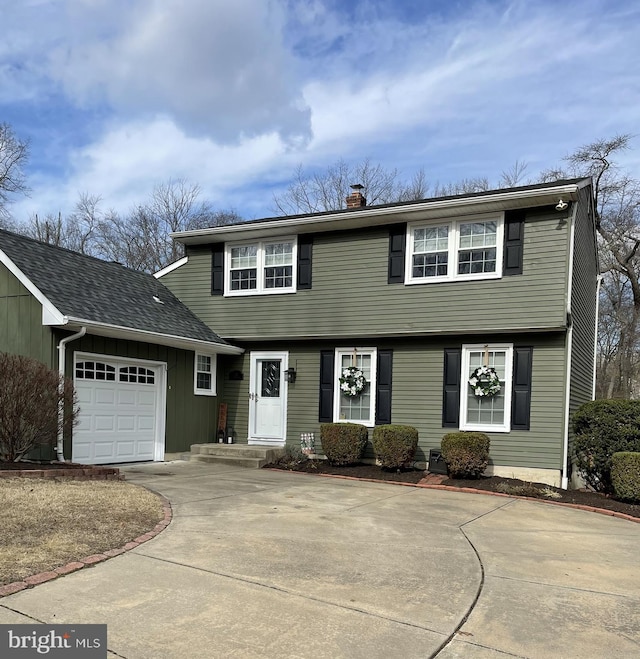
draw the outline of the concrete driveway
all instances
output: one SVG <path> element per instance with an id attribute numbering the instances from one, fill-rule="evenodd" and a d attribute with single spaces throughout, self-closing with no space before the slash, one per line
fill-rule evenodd
<path id="1" fill-rule="evenodd" d="M 125 467 L 127 480 L 145 485 L 167 496 L 173 505 L 174 520 L 162 534 L 127 554 L 0 600 L 0 623 L 108 623 L 110 657 L 134 659 L 245 657 L 461 658 L 550 657 L 640 657 L 640 524 L 542 503 L 286 473 L 179 462 Z"/>

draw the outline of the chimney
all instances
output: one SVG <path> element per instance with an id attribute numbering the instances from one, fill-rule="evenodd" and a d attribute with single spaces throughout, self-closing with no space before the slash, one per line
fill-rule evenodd
<path id="1" fill-rule="evenodd" d="M 347 209 L 351 209 L 365 207 L 367 202 L 366 199 L 361 192 L 364 186 L 360 184 L 355 184 L 350 186 L 353 192 L 346 198 Z"/>

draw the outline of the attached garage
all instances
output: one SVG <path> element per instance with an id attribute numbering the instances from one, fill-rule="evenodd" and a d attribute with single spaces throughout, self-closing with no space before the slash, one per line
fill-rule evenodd
<path id="1" fill-rule="evenodd" d="M 85 464 L 105 464 L 140 461 L 162 460 L 164 452 L 164 431 L 166 407 L 166 364 L 158 362 L 136 361 L 102 355 L 76 353 L 74 361 L 74 382 L 78 397 L 80 411 L 78 424 L 73 433 L 72 461 Z"/>

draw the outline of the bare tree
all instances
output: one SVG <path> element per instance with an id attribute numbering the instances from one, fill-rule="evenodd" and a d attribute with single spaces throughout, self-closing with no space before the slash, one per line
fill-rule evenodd
<path id="1" fill-rule="evenodd" d="M 580 148 L 565 158 L 566 168 L 548 170 L 542 174 L 544 180 L 581 176 L 592 176 L 594 188 L 596 227 L 598 233 L 600 262 L 603 278 L 600 301 L 599 336 L 597 368 L 597 392 L 601 397 L 637 397 L 640 369 L 640 181 L 622 171 L 616 160 L 620 153 L 630 147 L 631 135 L 617 135 L 608 139 L 601 139 Z"/>
<path id="2" fill-rule="evenodd" d="M 500 187 L 502 188 L 515 187 L 524 184 L 524 180 L 525 174 L 528 168 L 528 163 L 517 159 L 513 165 L 508 169 L 502 171 L 500 178 Z"/>
<path id="3" fill-rule="evenodd" d="M 441 184 L 437 184 L 435 188 L 435 196 L 451 196 L 488 191 L 491 187 L 488 178 L 484 177 L 473 177 L 463 179 L 453 183 Z"/>
<path id="4" fill-rule="evenodd" d="M 307 173 L 300 165 L 296 171 L 292 182 L 284 193 L 274 196 L 274 212 L 279 215 L 288 215 L 345 209 L 345 199 L 351 193 L 350 186 L 357 183 L 363 185 L 367 204 L 372 205 L 423 198 L 427 195 L 428 185 L 423 172 L 418 172 L 408 184 L 398 182 L 398 173 L 396 169 L 386 169 L 380 164 L 376 164 L 367 159 L 352 165 L 341 159 L 321 172 Z"/>
<path id="5" fill-rule="evenodd" d="M 99 235 L 98 239 L 100 256 L 135 269 L 151 272 L 159 270 L 183 256 L 184 250 L 182 245 L 172 240 L 170 233 L 239 222 L 243 219 L 234 211 L 213 211 L 208 203 L 199 200 L 200 190 L 198 186 L 179 179 L 169 181 L 155 187 L 149 201 L 134 208 L 129 214 L 124 216 L 111 211 L 104 216 L 99 225 Z"/>
<path id="6" fill-rule="evenodd" d="M 27 141 L 18 138 L 9 124 L 1 122 L 0 127 L 0 216 L 8 215 L 7 206 L 12 200 L 12 196 L 16 194 L 27 194 L 29 189 L 26 183 L 24 168 L 27 162 L 29 153 L 29 145 Z"/>
<path id="7" fill-rule="evenodd" d="M 42 216 L 34 214 L 22 228 L 22 232 L 36 239 L 46 243 L 67 248 L 85 254 L 96 255 L 100 250 L 100 229 L 102 218 L 102 214 L 99 207 L 101 200 L 99 196 L 81 193 L 71 214 L 63 219 L 61 212 L 56 216 L 49 214 Z"/>

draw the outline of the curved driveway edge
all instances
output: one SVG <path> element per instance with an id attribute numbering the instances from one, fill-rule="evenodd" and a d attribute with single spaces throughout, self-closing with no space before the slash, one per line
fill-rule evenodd
<path id="1" fill-rule="evenodd" d="M 112 560 L 0 600 L 0 623 L 30 622 L 107 623 L 111 655 L 129 659 L 173 657 L 437 657 L 452 658 L 638 656 L 640 577 L 637 547 L 640 540 L 640 526 L 621 520 L 536 502 L 377 483 L 310 477 L 287 473 L 179 462 L 125 467 L 127 479 L 160 492 L 173 503 L 173 521 L 163 534 Z"/>

